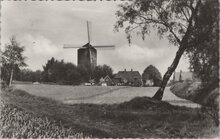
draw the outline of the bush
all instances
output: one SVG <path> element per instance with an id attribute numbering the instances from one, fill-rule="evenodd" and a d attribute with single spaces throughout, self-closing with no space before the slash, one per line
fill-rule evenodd
<path id="1" fill-rule="evenodd" d="M 4 81 L 2 81 L 1 84 L 1 89 L 5 90 L 8 86 L 6 82 Z"/>
<path id="2" fill-rule="evenodd" d="M 205 113 L 207 115 L 212 119 L 216 126 L 219 126 L 219 109 L 214 107 L 207 107 L 203 106 L 201 109 L 201 112 Z"/>

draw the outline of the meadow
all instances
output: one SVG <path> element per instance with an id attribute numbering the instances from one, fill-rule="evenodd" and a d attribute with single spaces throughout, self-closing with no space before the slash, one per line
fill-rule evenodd
<path id="1" fill-rule="evenodd" d="M 38 85 L 28 84 L 19 84 L 15 85 L 15 89 L 20 89 L 25 91 L 36 96 L 40 96 L 50 98 L 56 100 L 64 102 L 62 103 L 75 104 L 81 103 L 100 104 L 117 104 L 122 103 L 126 101 L 128 101 L 136 97 L 141 97 L 145 96 L 152 97 L 156 91 L 157 91 L 158 87 L 140 87 L 118 86 L 79 86 L 57 85 L 50 85 L 42 84 Z M 197 104 L 184 99 L 182 99 L 176 96 L 172 93 L 171 92 L 169 88 L 166 88 L 165 91 L 164 95 L 163 100 L 172 104 L 175 105 L 191 107 L 199 107 L 199 105 Z"/>

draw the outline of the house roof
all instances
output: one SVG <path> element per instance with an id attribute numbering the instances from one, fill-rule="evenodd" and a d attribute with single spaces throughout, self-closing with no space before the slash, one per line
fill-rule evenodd
<path id="1" fill-rule="evenodd" d="M 129 81 L 133 81 L 135 79 L 141 79 L 142 78 L 139 72 L 137 71 L 120 71 L 116 74 L 115 78 L 124 79 L 128 80 Z"/>
<path id="2" fill-rule="evenodd" d="M 108 79 L 111 80 L 111 79 L 107 74 L 104 78 L 104 80 Z"/>

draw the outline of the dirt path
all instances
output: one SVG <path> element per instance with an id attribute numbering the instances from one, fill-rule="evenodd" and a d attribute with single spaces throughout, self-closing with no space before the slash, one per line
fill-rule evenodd
<path id="1" fill-rule="evenodd" d="M 118 88 L 114 88 L 110 90 L 105 91 L 105 92 L 100 93 L 89 96 L 83 97 L 84 96 L 80 97 L 71 99 L 71 98 L 64 100 L 67 101 L 72 100 L 70 101 L 77 100 L 85 100 L 97 97 L 108 94 L 113 93 L 119 90 L 126 89 L 124 88 L 129 88 L 129 86 L 123 86 L 125 87 Z"/>
<path id="2" fill-rule="evenodd" d="M 76 99 L 70 99 L 62 102 L 72 104 L 80 103 L 84 103 L 103 104 L 115 104 L 120 103 L 131 100 L 132 99 L 136 97 L 140 97 L 145 96 L 152 97 L 156 91 L 157 89 L 157 87 L 148 87 L 150 88 L 142 87 L 128 87 L 124 88 L 114 89 L 101 94 L 95 95 L 89 97 Z M 176 96 L 171 92 L 169 88 L 166 88 L 165 91 L 164 95 L 163 100 L 170 103 L 171 104 L 180 106 L 193 107 L 191 108 L 200 107 L 200 105 L 184 99 L 180 98 Z"/>

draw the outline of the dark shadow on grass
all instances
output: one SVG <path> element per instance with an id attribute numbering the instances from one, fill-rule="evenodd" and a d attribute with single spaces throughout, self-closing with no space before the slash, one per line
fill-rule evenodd
<path id="1" fill-rule="evenodd" d="M 148 97 L 138 97 L 126 102 L 119 104 L 108 105 L 106 104 L 102 105 L 92 104 L 64 104 L 58 101 L 42 97 L 32 95 L 24 91 L 20 90 L 14 90 L 14 91 L 2 94 L 7 98 L 7 103 L 17 107 L 33 114 L 40 117 L 47 117 L 52 119 L 58 122 L 62 122 L 64 127 L 70 127 L 79 132 L 83 132 L 84 134 L 88 136 L 92 135 L 94 137 L 215 137 L 216 133 L 216 127 L 213 127 L 209 120 L 197 109 L 184 107 L 174 106 L 166 102 L 154 100 Z M 207 130 L 211 130 L 208 132 Z"/>

